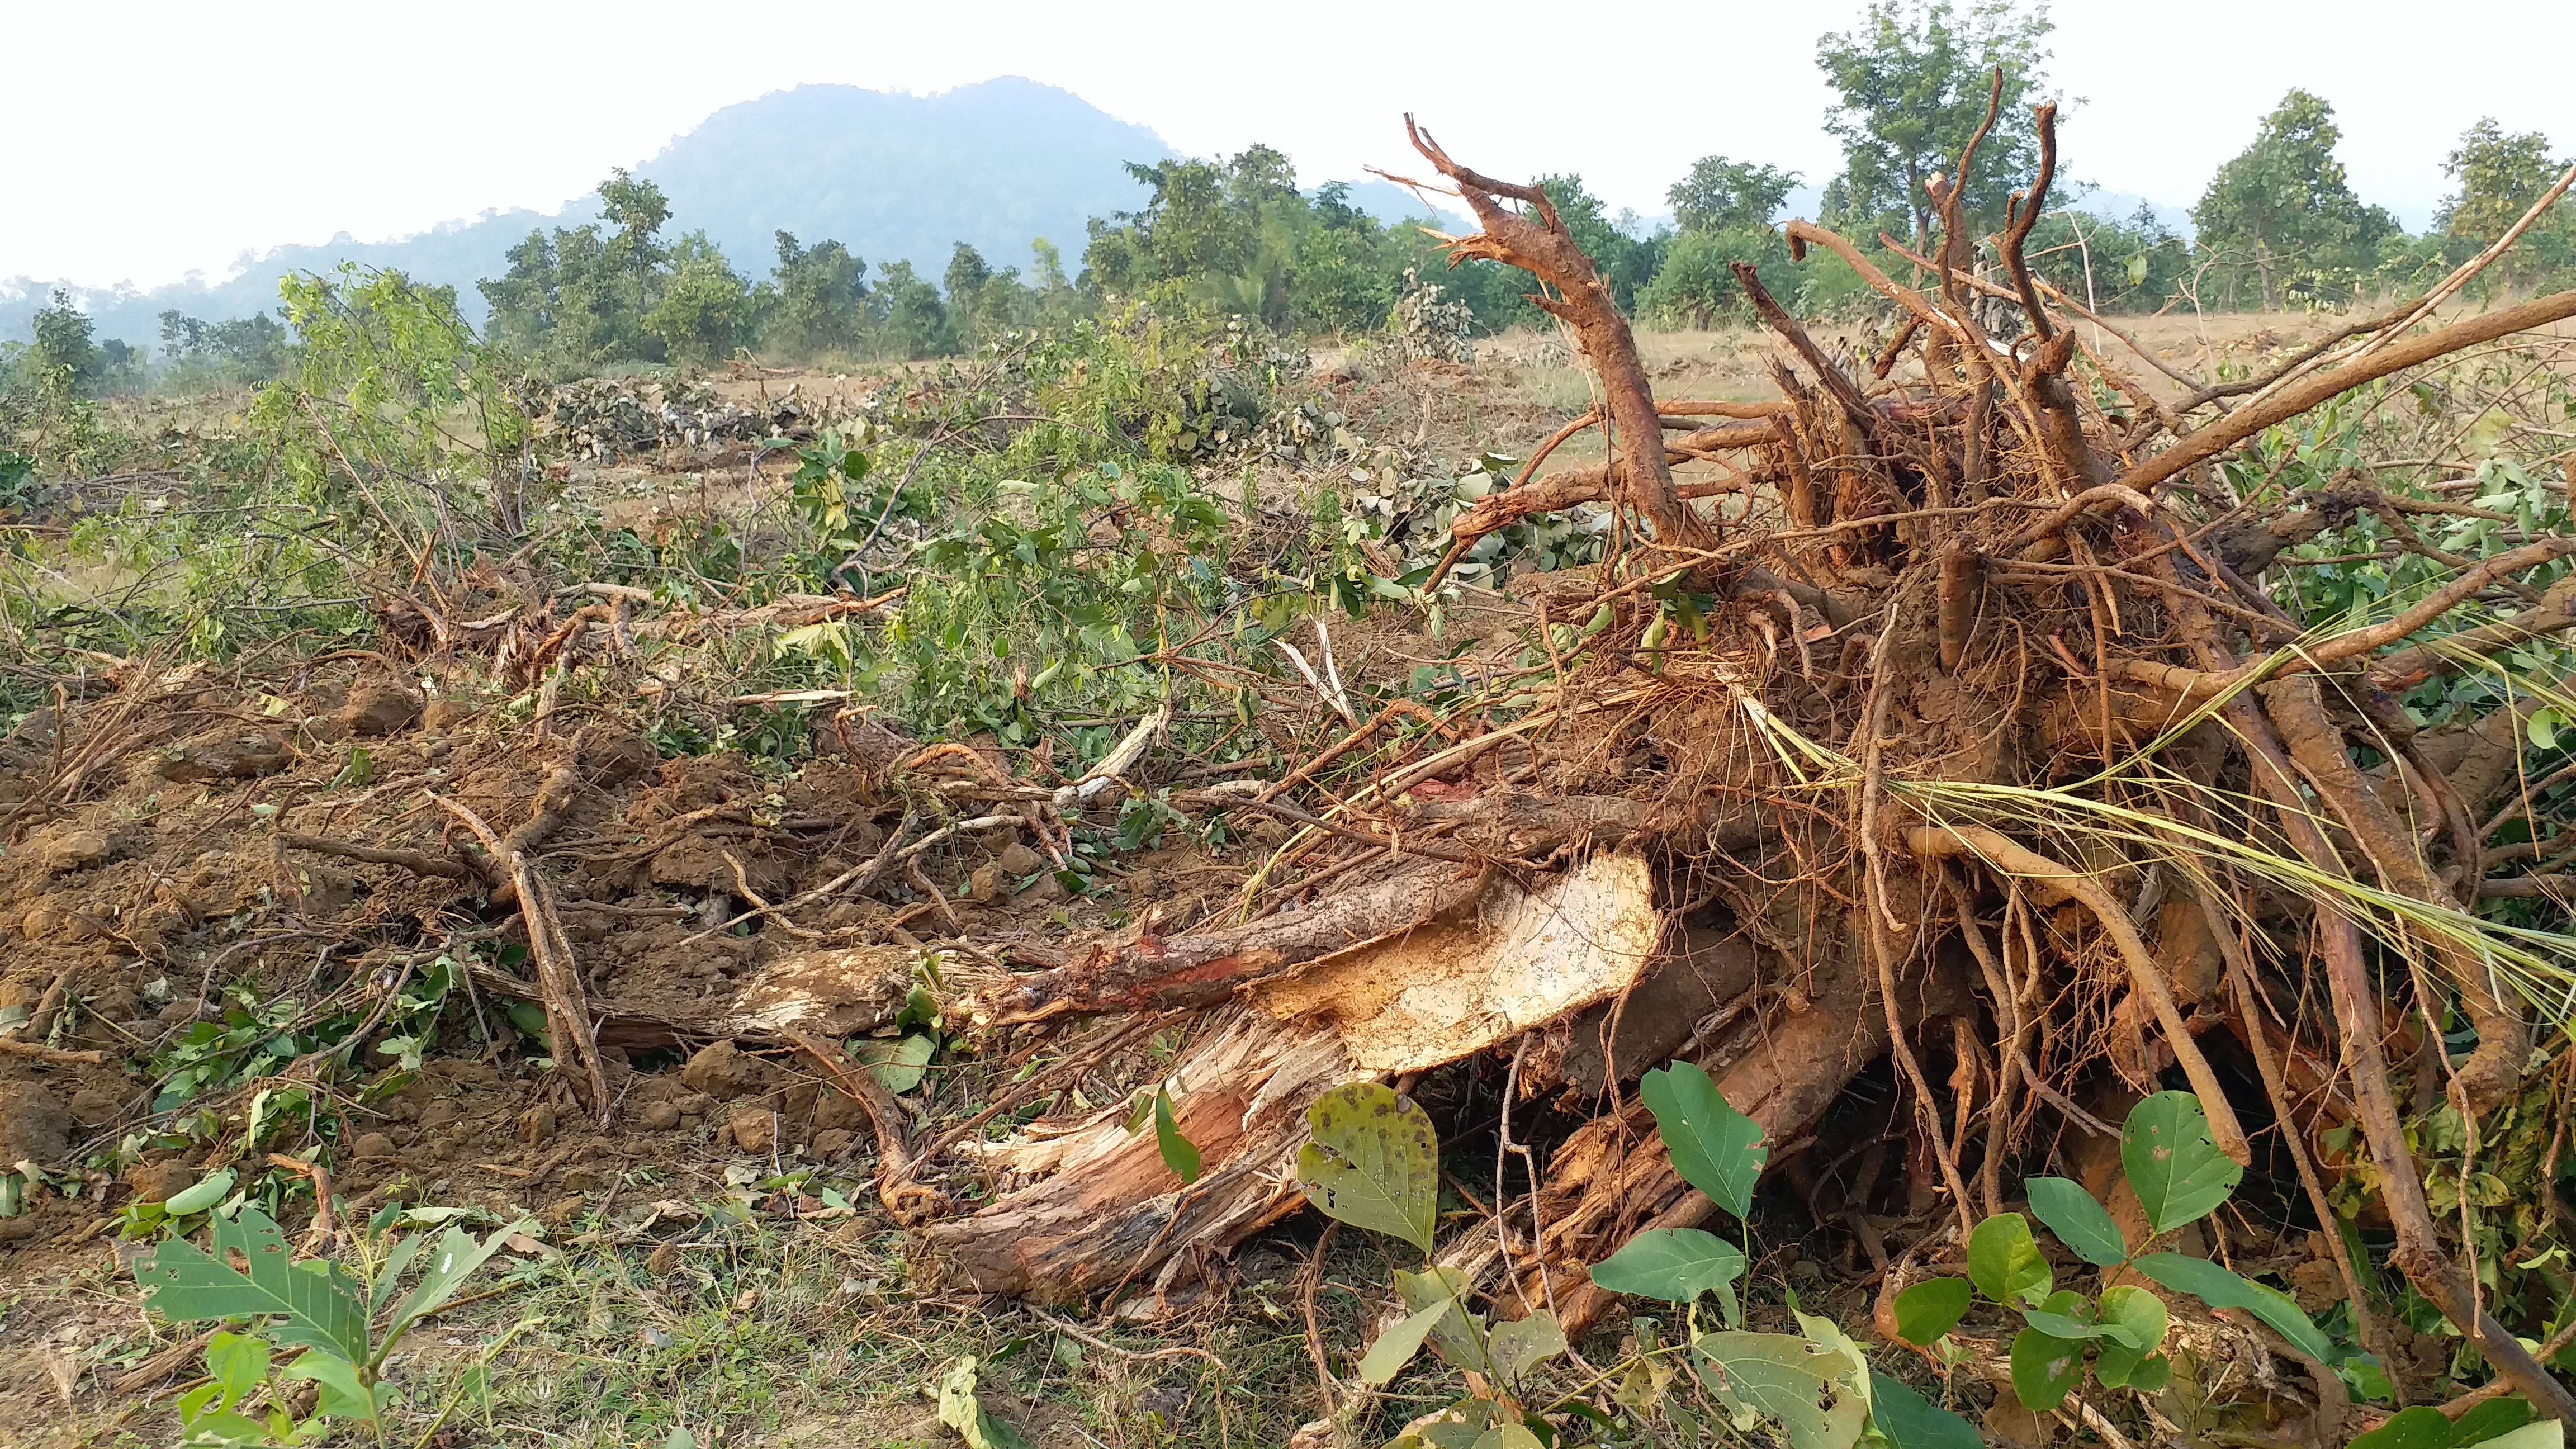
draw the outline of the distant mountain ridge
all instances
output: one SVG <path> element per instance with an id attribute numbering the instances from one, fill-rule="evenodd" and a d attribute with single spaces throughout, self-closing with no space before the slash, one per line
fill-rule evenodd
<path id="1" fill-rule="evenodd" d="M 666 237 L 703 228 L 745 276 L 764 278 L 775 263 L 774 232 L 788 229 L 807 245 L 835 238 L 868 263 L 871 281 L 898 258 L 934 280 L 943 272 L 956 241 L 971 243 L 992 266 L 1029 268 L 1032 240 L 1043 236 L 1061 249 L 1068 270 L 1078 270 L 1089 218 L 1138 209 L 1148 194 L 1121 163 L 1158 161 L 1177 154 L 1150 129 L 1118 120 L 1066 90 L 1007 76 L 926 97 L 840 85 L 805 85 L 726 107 L 633 170 L 663 188 L 673 209 Z M 129 288 L 67 288 L 93 318 L 97 336 L 158 346 L 158 313 L 170 308 L 213 322 L 273 309 L 278 277 L 290 271 L 325 271 L 343 260 L 402 270 L 421 281 L 455 285 L 467 314 L 479 322 L 486 308 L 473 283 L 506 270 L 506 253 L 534 228 L 578 225 L 596 218 L 596 197 L 583 196 L 550 215 L 522 209 L 446 224 L 398 241 L 281 245 L 227 280 L 179 283 L 142 292 Z M 24 277 L 0 282 L 0 339 L 24 340 L 54 284 Z M 1391 219 L 1423 210 L 1401 190 L 1373 180 L 1352 186 L 1352 202 Z"/>

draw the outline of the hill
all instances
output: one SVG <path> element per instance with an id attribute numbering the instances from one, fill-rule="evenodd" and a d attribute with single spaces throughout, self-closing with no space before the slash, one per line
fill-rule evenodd
<path id="1" fill-rule="evenodd" d="M 1121 163 L 1156 161 L 1176 154 L 1152 130 L 1114 118 L 1067 91 L 1007 76 L 927 97 L 837 85 L 804 85 L 725 108 L 634 169 L 663 188 L 672 205 L 670 234 L 704 228 L 742 272 L 761 277 L 775 263 L 774 232 L 785 228 L 806 242 L 839 239 L 877 271 L 899 257 L 936 278 L 961 239 L 977 247 L 994 266 L 1027 266 L 1031 240 L 1046 236 L 1077 263 L 1089 218 L 1137 208 L 1146 196 Z M 451 223 L 396 241 L 360 242 L 344 234 L 324 243 L 279 246 L 221 281 L 194 281 L 153 289 L 69 287 L 103 337 L 157 343 L 159 312 L 172 308 L 212 321 L 244 316 L 275 306 L 277 277 L 350 260 L 456 286 L 470 316 L 485 310 L 473 283 L 506 269 L 505 253 L 533 228 L 577 225 L 596 217 L 595 198 L 584 195 L 549 215 L 521 209 Z M 54 284 L 23 277 L 0 282 L 0 339 L 23 339 Z M 1352 201 L 1386 217 L 1414 214 L 1421 209 L 1397 188 L 1371 181 L 1353 187 Z"/>

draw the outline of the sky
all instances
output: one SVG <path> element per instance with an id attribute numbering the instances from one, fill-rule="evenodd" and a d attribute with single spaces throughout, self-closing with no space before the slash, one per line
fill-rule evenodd
<path id="1" fill-rule="evenodd" d="M 279 0 L 135 0 L 112 6 L 6 1 L 14 60 L 0 106 L 12 143 L 0 149 L 0 275 L 152 287 L 289 242 L 389 239 L 497 208 L 553 209 L 590 189 L 611 165 L 638 163 L 720 107 L 807 82 L 929 93 L 1007 74 L 1055 84 L 1197 156 L 1264 141 L 1290 154 L 1307 182 L 1419 168 L 1401 131 L 1409 109 L 1466 165 L 1504 177 L 1575 171 L 1615 207 L 1661 213 L 1664 189 L 1697 157 L 1714 153 L 1790 167 L 1821 184 L 1839 160 L 1819 121 L 1829 99 L 1812 59 L 1819 34 L 1853 25 L 1862 0 L 1755 6 L 1639 0 L 1597 10 L 1496 2 L 1474 7 L 1306 0 L 1293 6 L 995 0 L 731 8 L 653 0 L 329 4 Z M 2105 189 L 2185 209 L 2290 86 L 2313 89 L 2337 107 L 2354 188 L 2420 229 L 2447 187 L 2439 165 L 2462 131 L 2486 114 L 2576 152 L 2567 57 L 2576 54 L 2576 5 L 2562 0 L 2493 0 L 2470 13 L 2374 1 L 2169 0 L 2057 6 L 2051 88 L 2076 104 L 2061 128 L 2069 168 Z M 2443 14 L 2477 15 L 2476 31 L 2447 28 Z M 1594 29 L 1551 30 L 1571 15 Z"/>

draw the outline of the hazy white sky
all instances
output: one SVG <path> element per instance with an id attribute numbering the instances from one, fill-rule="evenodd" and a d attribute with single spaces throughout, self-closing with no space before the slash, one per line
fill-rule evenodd
<path id="1" fill-rule="evenodd" d="M 1011 73 L 1061 86 L 1197 155 L 1265 141 L 1290 153 L 1308 182 L 1412 164 L 1399 117 L 1411 109 L 1467 164 L 1503 177 L 1578 170 L 1611 203 L 1651 214 L 1692 158 L 1714 152 L 1830 175 L 1838 155 L 1817 122 L 1827 99 L 1812 59 L 1818 33 L 1851 25 L 1861 0 L 1801 4 L 1650 0 L 1590 7 L 1355 4 L 1233 5 L 1132 0 L 771 6 L 451 0 L 438 4 L 4 1 L 0 23 L 13 51 L 0 107 L 12 140 L 0 150 L 0 274 L 150 286 L 284 242 L 389 238 L 496 207 L 554 208 L 728 104 L 808 81 L 927 92 Z M 2494 0 L 2473 9 L 2360 0 L 2163 0 L 2163 4 L 2059 4 L 2051 74 L 2060 94 L 2081 98 L 2063 133 L 2076 175 L 2183 208 L 2289 86 L 2314 89 L 2338 107 L 2355 187 L 2419 228 L 2445 188 L 2439 161 L 2481 114 L 2576 150 L 2576 5 L 2563 0 Z M 1581 34 L 1541 28 L 1569 16 L 1591 25 Z"/>

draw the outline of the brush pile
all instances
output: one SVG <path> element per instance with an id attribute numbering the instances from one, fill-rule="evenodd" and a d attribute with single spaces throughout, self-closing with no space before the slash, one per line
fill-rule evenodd
<path id="1" fill-rule="evenodd" d="M 1524 268 L 1580 345 L 1604 398 L 1454 523 L 1453 561 L 1483 533 L 1589 501 L 1617 508 L 1611 561 L 1543 578 L 1533 608 L 1549 661 L 1517 716 L 1443 720 L 1439 748 L 1327 791 L 1312 782 L 1393 722 L 1369 718 L 1287 780 L 1195 802 L 1295 827 L 1237 923 L 1077 947 L 1063 967 L 990 984 L 978 1004 L 989 1029 L 1108 1013 L 1100 1051 L 1178 1013 L 1215 1013 L 1166 1083 L 1206 1168 L 1185 1187 L 1113 1110 L 1039 1126 L 985 1156 L 1005 1188 L 981 1211 L 931 1232 L 976 1287 L 1061 1296 L 1174 1284 L 1297 1201 L 1284 1168 L 1314 1094 L 1353 1078 L 1397 1081 L 1484 1051 L 1510 1057 L 1502 1149 L 1510 1159 L 1513 1105 L 1545 1091 L 1592 1118 L 1442 1253 L 1505 1303 L 1551 1303 L 1571 1327 L 1607 1306 L 1584 1273 L 1642 1228 L 1693 1225 L 1712 1210 L 1672 1169 L 1624 1078 L 1675 1055 L 1704 1064 L 1807 1195 L 1855 1154 L 1811 1133 L 1856 1074 L 1892 1058 L 1900 1101 L 1889 1124 L 1923 1205 L 1903 1257 L 1946 1254 L 2055 1141 L 2077 1163 L 2112 1151 L 2111 1123 L 2170 1071 L 2200 1099 L 2222 1151 L 2266 1164 L 2328 1224 L 2327 1183 L 2366 1160 L 2395 1269 L 2535 1405 L 2576 1413 L 2524 1343 L 2547 1309 L 2486 1300 L 2437 1230 L 2403 1122 L 2446 1097 L 2466 1122 L 2528 1104 L 2538 1029 L 2558 1030 L 2568 938 L 2480 916 L 2481 899 L 2563 894 L 2564 876 L 2499 877 L 2483 843 L 2507 818 L 2550 829 L 2516 763 L 2534 699 L 2465 726 L 2420 730 L 2397 696 L 2571 624 L 2570 536 L 2498 533 L 2479 556 L 2442 555 L 2450 580 L 2371 622 L 2291 618 L 2255 583 L 2285 548 L 2362 509 L 2400 520 L 2429 508 L 2354 485 L 2314 497 L 2238 496 L 2211 461 L 2370 380 L 2576 315 L 2572 292 L 2413 332 L 2446 292 L 2346 331 L 2268 374 L 2164 400 L 2084 342 L 2075 319 L 2117 330 L 2031 280 L 2021 248 L 2052 182 L 2055 117 L 2041 109 L 2042 167 L 1995 244 L 2001 281 L 1974 267 L 1954 185 L 1931 181 L 1945 228 L 1908 286 L 1829 230 L 1792 222 L 1793 245 L 1837 252 L 1899 311 L 1901 329 L 1873 366 L 1839 367 L 1742 267 L 1739 277 L 1782 346 L 1772 402 L 1656 400 L 1623 317 L 1541 190 L 1479 176 L 1416 131 L 1413 142 L 1483 225 L 1451 250 Z M 1607 464 L 1541 474 L 1548 451 L 1586 427 L 1606 433 Z M 2335 1266 L 2372 1345 L 2363 1263 L 2338 1242 Z M 1997 298 L 2019 310 L 2009 345 L 1979 324 Z M 1677 486 L 1676 463 L 1718 460 L 1718 480 Z M 2503 605 L 2470 627 L 2451 611 Z"/>

